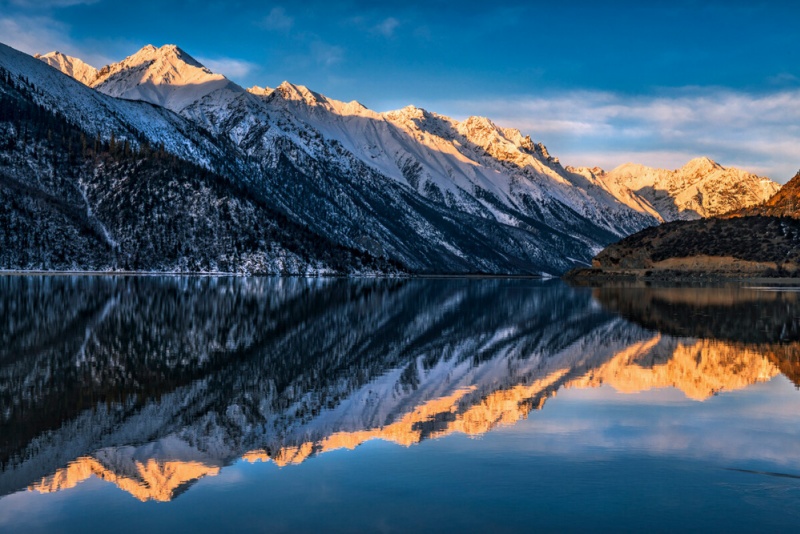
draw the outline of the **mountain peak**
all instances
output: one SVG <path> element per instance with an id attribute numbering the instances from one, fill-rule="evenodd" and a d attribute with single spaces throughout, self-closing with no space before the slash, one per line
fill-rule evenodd
<path id="1" fill-rule="evenodd" d="M 266 86 L 262 87 L 258 86 L 259 85 L 255 85 L 246 89 L 247 92 L 257 96 L 265 97 L 270 95 L 276 90 Z"/>
<path id="2" fill-rule="evenodd" d="M 723 167 L 711 159 L 705 156 L 698 157 L 691 160 L 679 170 L 686 171 L 695 172 L 699 171 L 708 172 L 715 169 L 722 169 Z"/>
<path id="3" fill-rule="evenodd" d="M 164 61 L 172 63 L 183 63 L 192 67 L 201 69 L 211 74 L 211 71 L 175 44 L 166 44 L 158 48 L 150 43 L 131 56 L 125 59 L 122 63 L 137 65 L 150 61 Z"/>
<path id="4" fill-rule="evenodd" d="M 287 81 L 283 81 L 276 89 L 276 92 L 286 100 L 299 101 L 311 106 L 315 106 L 326 99 L 321 95 L 310 90 L 306 86 L 293 84 Z"/>
<path id="5" fill-rule="evenodd" d="M 464 122 L 465 125 L 469 127 L 490 128 L 494 129 L 495 125 L 489 118 L 481 116 L 469 116 Z"/>
<path id="6" fill-rule="evenodd" d="M 99 91 L 111 96 L 133 100 L 143 100 L 179 112 L 214 91 L 227 87 L 237 92 L 243 91 L 222 75 L 214 73 L 176 45 L 168 44 L 157 48 L 152 45 L 146 45 L 137 52 L 118 63 L 104 67 L 91 85 Z"/>
<path id="7" fill-rule="evenodd" d="M 86 85 L 91 85 L 98 75 L 98 70 L 94 67 L 77 58 L 69 56 L 58 51 L 54 51 L 43 54 L 36 54 L 34 57 L 80 82 Z"/>
<path id="8" fill-rule="evenodd" d="M 410 104 L 400 109 L 384 112 L 382 115 L 390 120 L 424 120 L 431 117 L 433 115 L 426 110 L 418 107 L 412 104 Z"/>
<path id="9" fill-rule="evenodd" d="M 38 53 L 34 55 L 35 60 L 36 59 L 49 58 L 68 58 L 70 57 L 64 54 L 59 51 L 55 50 L 44 54 L 40 54 Z"/>

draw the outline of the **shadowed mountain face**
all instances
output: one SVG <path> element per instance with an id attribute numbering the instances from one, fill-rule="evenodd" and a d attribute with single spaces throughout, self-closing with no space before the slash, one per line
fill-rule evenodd
<path id="1" fill-rule="evenodd" d="M 606 384 L 625 393 L 672 386 L 695 400 L 772 378 L 782 371 L 796 381 L 798 328 L 793 327 L 800 305 L 793 295 L 743 290 L 597 290 L 575 290 L 558 283 L 499 280 L 343 280 L 120 277 L 0 277 L 0 403 L 0 495 L 28 488 L 44 492 L 69 488 L 92 476 L 112 482 L 140 500 L 172 500 L 203 476 L 213 476 L 236 459 L 292 464 L 330 450 L 353 447 L 376 438 L 407 445 L 457 432 L 475 435 L 524 419 L 561 388 L 588 388 Z M 709 314 L 706 328 L 691 328 L 692 317 Z"/>

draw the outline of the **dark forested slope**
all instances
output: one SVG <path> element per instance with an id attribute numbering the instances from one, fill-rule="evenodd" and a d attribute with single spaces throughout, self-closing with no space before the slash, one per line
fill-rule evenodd
<path id="1" fill-rule="evenodd" d="M 144 142 L 134 149 L 128 141 L 91 139 L 79 126 L 33 102 L 34 86 L 0 71 L 0 268 L 7 270 L 115 270 L 270 273 L 279 274 L 326 274 L 366 272 L 399 272 L 398 264 L 334 244 L 287 218 L 241 185 Z"/>

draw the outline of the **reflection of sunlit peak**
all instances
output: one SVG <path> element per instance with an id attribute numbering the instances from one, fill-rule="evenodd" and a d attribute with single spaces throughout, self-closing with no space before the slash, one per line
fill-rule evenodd
<path id="1" fill-rule="evenodd" d="M 621 393 L 634 393 L 657 388 L 673 387 L 682 391 L 688 398 L 703 401 L 719 392 L 741 389 L 755 383 L 769 380 L 781 372 L 756 349 L 710 340 L 677 340 L 656 335 L 652 339 L 631 345 L 617 354 L 609 361 L 586 376 L 569 382 L 566 387 L 585 388 L 608 384 Z"/>
<path id="2" fill-rule="evenodd" d="M 536 410 L 541 408 L 548 397 L 555 395 L 558 382 L 567 374 L 569 370 L 565 369 L 553 373 L 528 385 L 522 385 L 503 390 L 493 392 L 458 416 L 454 422 L 446 428 L 436 433 L 431 437 L 439 437 L 456 432 L 460 432 L 472 436 L 481 435 L 498 426 L 505 426 L 512 425 L 527 417 L 531 410 Z"/>
<path id="3" fill-rule="evenodd" d="M 216 476 L 221 468 L 217 466 L 210 466 L 197 461 L 161 461 L 150 459 L 143 462 L 135 461 L 125 469 L 119 469 L 128 473 L 119 472 L 107 467 L 97 459 L 89 456 L 78 458 L 66 467 L 30 486 L 28 490 L 49 493 L 71 488 L 94 475 L 101 479 L 112 483 L 141 501 L 155 500 L 164 502 L 172 500 L 184 486 L 206 476 Z"/>
<path id="4" fill-rule="evenodd" d="M 655 336 L 630 344 L 600 365 L 581 370 L 568 365 L 528 382 L 483 393 L 476 384 L 459 388 L 446 395 L 424 401 L 389 424 L 375 428 L 333 431 L 318 438 L 293 444 L 284 443 L 276 448 L 253 449 L 241 456 L 246 462 L 269 461 L 280 467 L 300 464 L 314 455 L 339 449 L 353 449 L 368 441 L 378 439 L 406 446 L 456 433 L 478 436 L 500 426 L 512 425 L 527 417 L 532 410 L 540 409 L 548 398 L 554 396 L 560 387 L 591 388 L 606 384 L 623 393 L 632 393 L 659 388 L 676 387 L 690 399 L 703 400 L 720 391 L 740 389 L 756 382 L 768 380 L 778 374 L 778 369 L 757 347 L 706 340 L 682 339 Z M 180 444 L 166 441 L 150 449 L 169 450 L 172 458 L 180 451 L 185 460 L 134 459 L 148 453 L 147 448 L 103 449 L 92 456 L 82 457 L 28 488 L 44 493 L 70 488 L 92 476 L 111 482 L 140 500 L 169 501 L 198 479 L 218 474 L 220 468 L 206 462 L 198 450 Z"/>
<path id="5" fill-rule="evenodd" d="M 409 446 L 419 442 L 423 437 L 422 424 L 433 420 L 442 413 L 452 413 L 456 411 L 460 400 L 473 391 L 475 386 L 458 389 L 450 395 L 431 400 L 422 404 L 393 423 L 380 428 L 360 430 L 348 432 L 336 432 L 316 442 L 306 442 L 296 446 L 281 447 L 273 456 L 263 449 L 248 451 L 241 458 L 251 463 L 259 461 L 272 461 L 280 467 L 301 463 L 314 454 L 341 449 L 354 449 L 361 444 L 374 439 L 380 439 L 405 446 Z"/>
<path id="6" fill-rule="evenodd" d="M 242 459 L 249 463 L 266 462 L 270 461 L 269 454 L 263 449 L 258 449 L 249 451 L 242 455 Z"/>
<path id="7" fill-rule="evenodd" d="M 280 467 L 298 464 L 315 454 L 341 449 L 351 450 L 368 441 L 378 439 L 409 447 L 427 438 L 436 438 L 455 433 L 462 433 L 472 436 L 481 435 L 498 426 L 511 425 L 526 417 L 531 409 L 540 409 L 548 396 L 555 395 L 557 382 L 567 374 L 569 370 L 561 370 L 531 384 L 493 392 L 478 403 L 470 406 L 462 413 L 462 401 L 477 389 L 473 386 L 461 388 L 449 395 L 427 401 L 391 424 L 378 428 L 344 432 L 336 432 L 316 442 L 306 442 L 300 445 L 281 448 L 273 456 L 263 449 L 248 451 L 241 458 L 249 463 L 272 461 Z"/>
<path id="8" fill-rule="evenodd" d="M 292 464 L 299 464 L 301 463 L 311 456 L 314 451 L 314 446 L 312 442 L 307 442 L 297 447 L 286 447 L 279 450 L 272 458 L 276 465 L 283 467 Z"/>

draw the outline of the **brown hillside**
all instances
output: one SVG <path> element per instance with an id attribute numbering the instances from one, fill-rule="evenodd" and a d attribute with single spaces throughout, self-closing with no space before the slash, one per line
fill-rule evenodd
<path id="1" fill-rule="evenodd" d="M 567 278 L 580 279 L 602 278 L 606 276 L 670 276 L 717 275 L 727 277 L 800 276 L 800 171 L 764 204 L 717 217 L 691 221 L 677 221 L 646 229 L 607 247 L 593 259 L 592 269 L 578 269 L 568 273 Z"/>
<path id="2" fill-rule="evenodd" d="M 780 190 L 763 204 L 744 209 L 731 212 L 722 216 L 724 218 L 759 215 L 763 216 L 782 217 L 789 217 L 800 219 L 800 170 L 796 175 L 784 185 L 782 186 Z"/>
<path id="3" fill-rule="evenodd" d="M 604 269 L 651 269 L 655 268 L 686 269 L 705 271 L 721 270 L 760 271 L 771 268 L 795 271 L 800 263 L 800 220 L 789 218 L 751 216 L 728 219 L 706 219 L 695 221 L 669 223 L 644 230 L 608 247 L 594 258 L 592 266 Z"/>
<path id="4" fill-rule="evenodd" d="M 788 182 L 770 199 L 766 202 L 764 206 L 752 208 L 753 214 L 757 214 L 769 216 L 786 216 L 796 218 L 800 218 L 800 170 L 789 182 Z"/>

